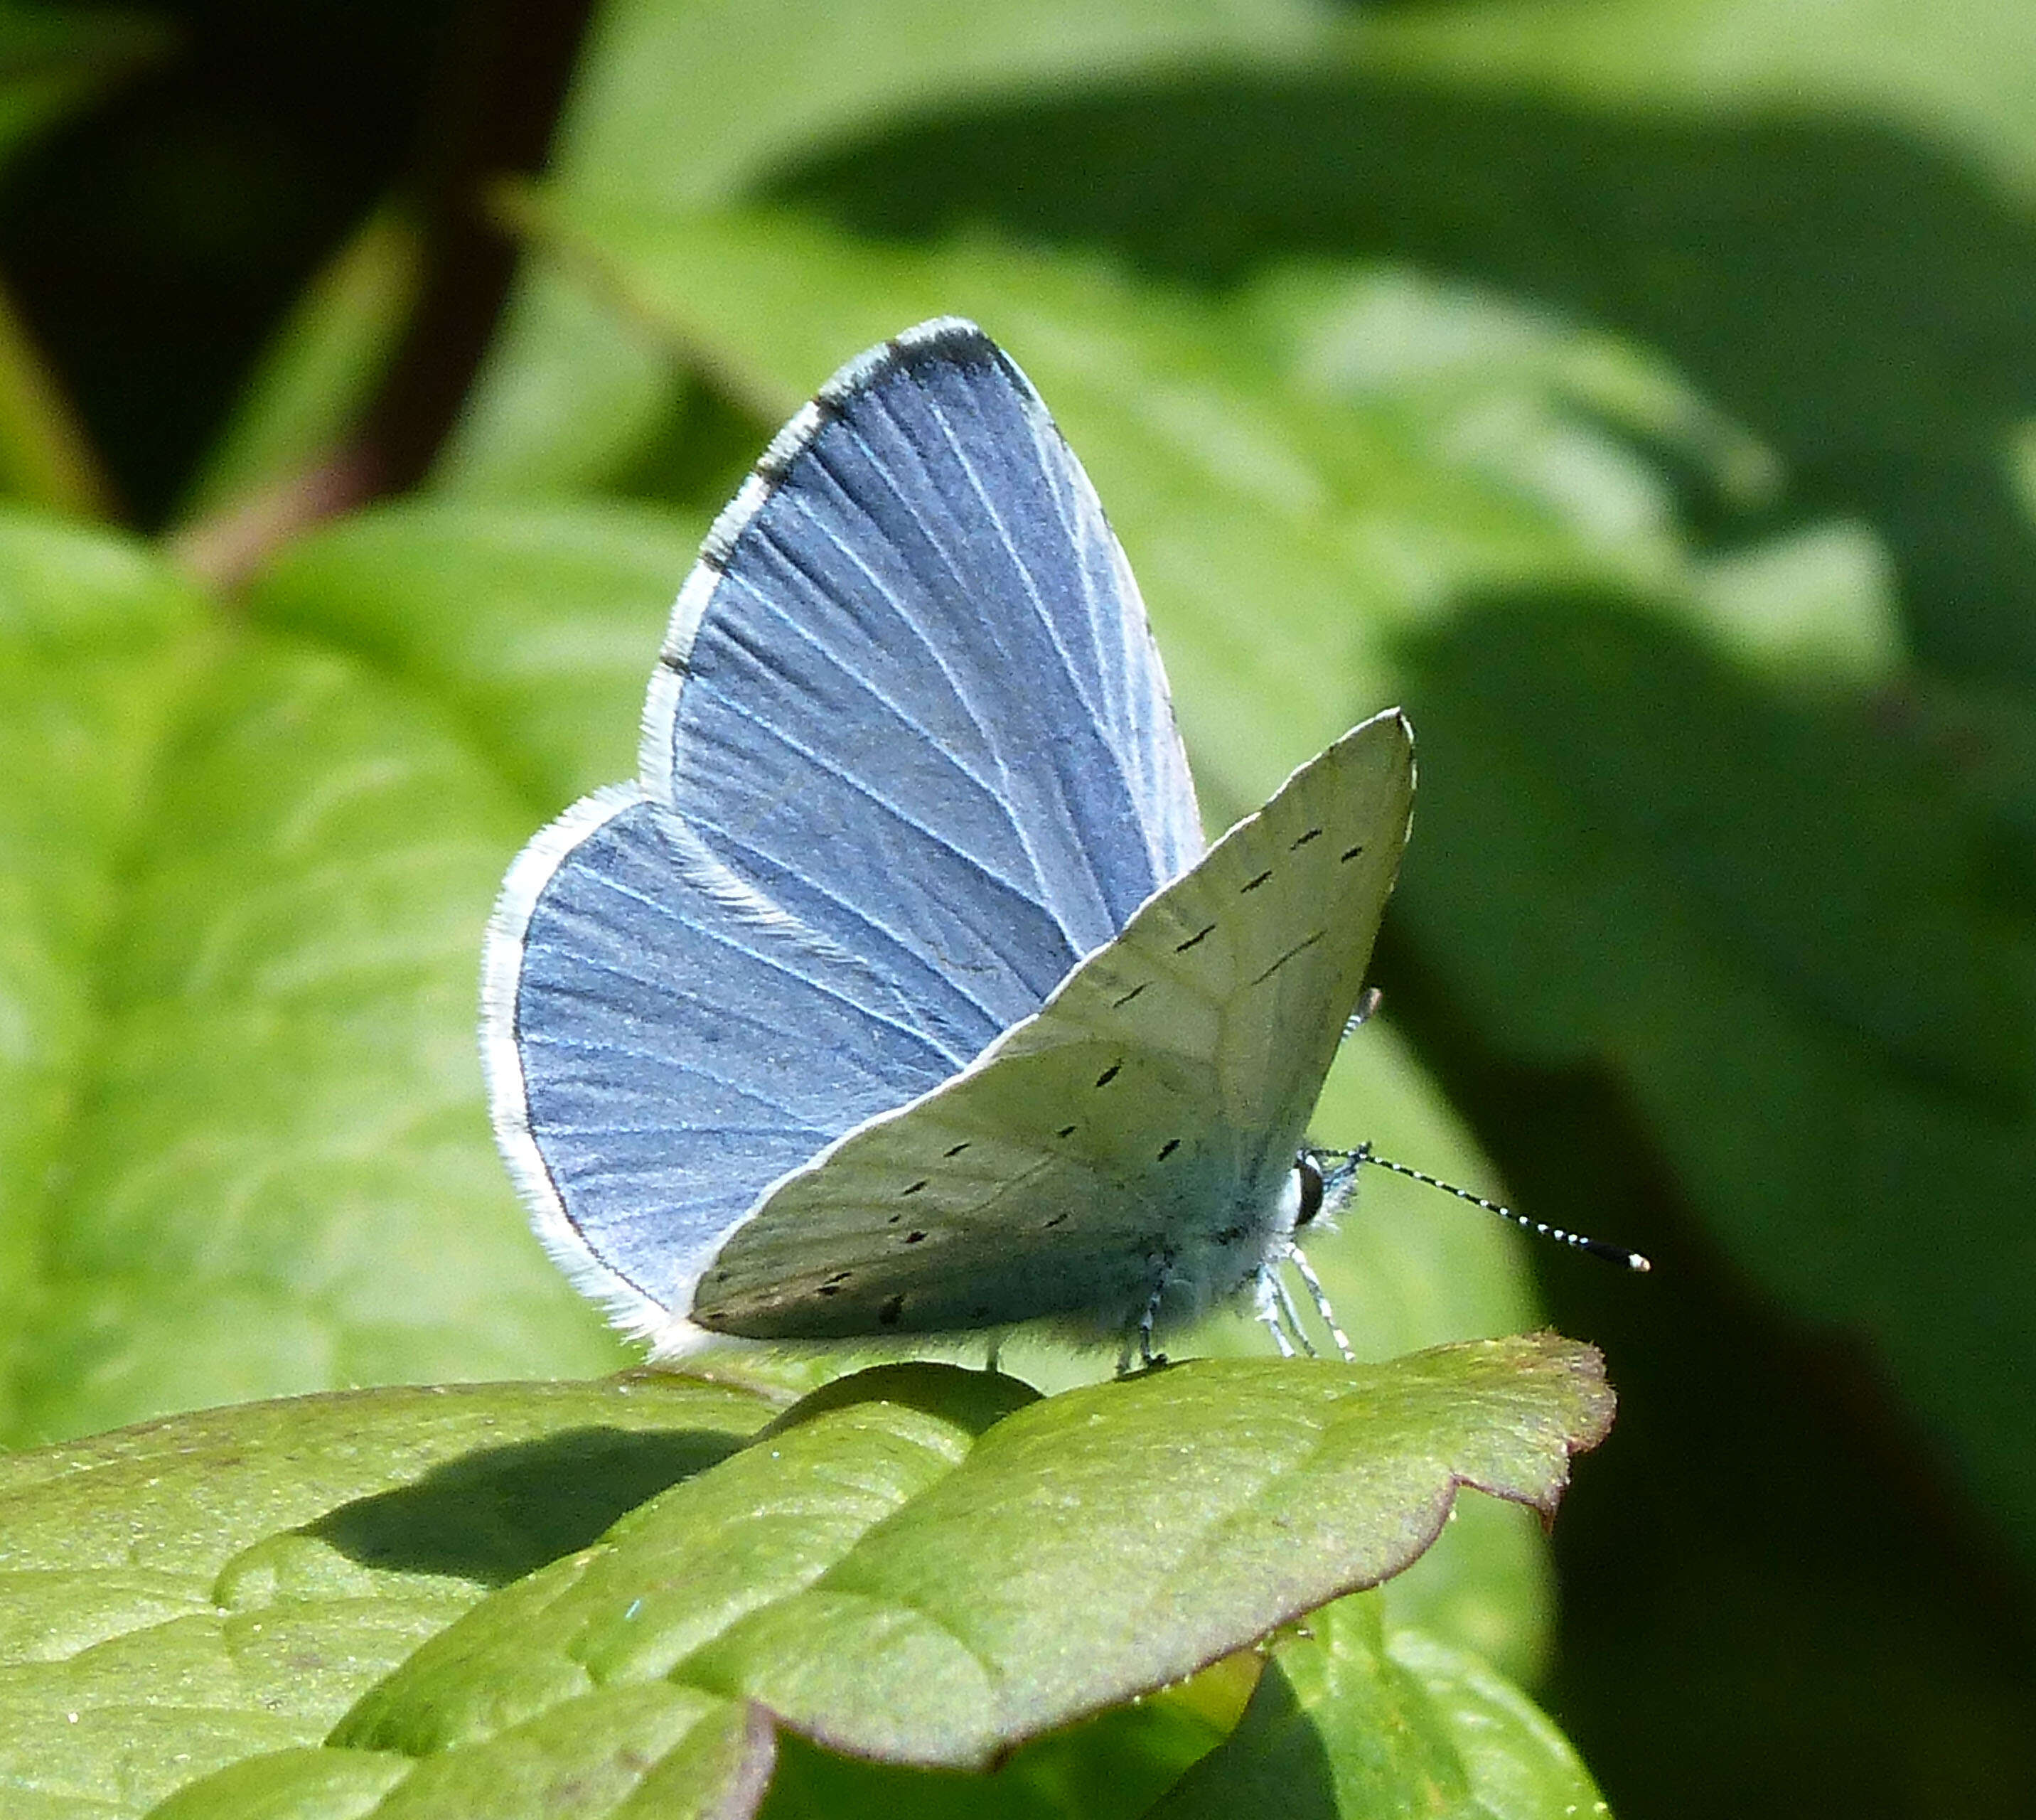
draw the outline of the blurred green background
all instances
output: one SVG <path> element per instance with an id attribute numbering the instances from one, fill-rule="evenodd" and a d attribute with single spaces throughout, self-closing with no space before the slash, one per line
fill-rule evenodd
<path id="1" fill-rule="evenodd" d="M 1211 821 L 1220 825 L 1359 715 L 1403 699 L 1421 744 L 1417 831 L 1378 961 L 1388 1025 L 1338 1076 L 1318 1125 L 1653 1254 L 1642 1282 L 1468 1230 L 1469 1210 L 1369 1183 L 1329 1274 L 1369 1351 L 1546 1319 L 1606 1348 L 1623 1406 L 1555 1529 L 1553 1632 L 1523 1592 L 1488 1643 L 1536 1686 L 1623 1815 L 2011 1815 L 2036 1803 L 2036 11 L 2024 0 L 1416 0 L 1343 6 L 1294 0 L 611 0 L 606 4 L 193 4 L 0 9 L 0 1436 L 27 1445 L 179 1407 L 341 1383 L 599 1371 L 621 1356 L 528 1242 L 488 1143 L 470 1040 L 478 929 L 509 854 L 574 794 L 628 771 L 643 678 L 694 543 L 772 428 L 843 359 L 923 315 L 972 314 L 1025 365 L 1091 469 L 1148 596 Z"/>

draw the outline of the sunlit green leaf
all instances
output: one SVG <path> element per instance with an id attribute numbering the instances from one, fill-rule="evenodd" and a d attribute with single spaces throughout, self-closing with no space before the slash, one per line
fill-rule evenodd
<path id="1" fill-rule="evenodd" d="M 643 699 L 673 600 L 696 555 L 705 522 L 649 508 L 594 503 L 579 505 L 410 504 L 364 514 L 332 526 L 293 547 L 250 592 L 248 610 L 257 617 L 349 650 L 453 711 L 472 742 L 526 790 L 534 828 L 580 795 L 634 773 Z"/>
<path id="2" fill-rule="evenodd" d="M 503 1385 L 352 1392 L 182 1416 L 0 1462 L 0 1778 L 57 1811 L 133 1814 L 177 1791 L 171 1815 L 427 1814 L 654 1812 L 719 1788 L 760 1794 L 772 1750 L 760 1709 L 838 1747 L 902 1762 L 979 1767 L 993 1752 L 1178 1679 L 1344 1589 L 1394 1573 L 1432 1539 L 1462 1483 L 1552 1510 L 1573 1453 L 1603 1436 L 1612 1402 L 1590 1350 L 1545 1336 L 1444 1348 L 1377 1366 L 1205 1361 L 1045 1400 L 1012 1378 L 937 1366 L 891 1366 L 836 1381 L 795 1407 L 735 1385 L 642 1373 L 598 1385 Z M 1220 1737 L 1250 1682 L 1222 1667 L 1157 1701 L 1034 1748 L 991 1781 L 1019 1814 L 1105 1776 L 1153 1795 Z M 797 1750 L 792 1785 L 870 1799 L 884 1780 Z"/>
<path id="3" fill-rule="evenodd" d="M 427 1755 L 481 1743 L 585 1690 L 665 1678 L 733 1700 L 758 1699 L 793 1728 L 841 1749 L 924 1765 L 979 1766 L 1000 1750 L 1190 1672 L 1339 1592 L 1395 1573 L 1431 1541 L 1461 1483 L 1547 1509 L 1560 1492 L 1569 1453 L 1601 1434 L 1611 1405 L 1589 1351 L 1545 1336 L 1451 1347 L 1373 1367 L 1270 1361 L 1205 1361 L 1035 1402 L 1010 1380 L 933 1366 L 893 1367 L 837 1381 L 805 1403 L 753 1447 L 632 1517 L 605 1544 L 508 1589 L 428 1647 L 356 1708 L 333 1742 Z"/>
<path id="4" fill-rule="evenodd" d="M 2 1100 L 9 1433 L 27 1441 L 77 1433 L 169 1409 L 352 1382 L 598 1370 L 621 1355 L 530 1238 L 488 1140 L 473 1039 L 474 955 L 497 880 L 532 818 L 439 709 L 334 652 L 210 625 L 202 601 L 124 543 L 53 531 L 23 519 L 0 538 L 8 712 L 0 717 L 0 835 L 14 858 L 0 873 L 9 1093 Z"/>
<path id="5" fill-rule="evenodd" d="M 209 649 L 203 600 L 131 546 L 11 513 L 0 520 L 0 1358 L 5 1361 L 0 1433 L 21 1435 L 21 1376 L 25 1331 L 38 1312 L 42 1238 L 54 1206 L 66 1132 L 102 1030 L 93 975 L 122 907 L 126 855 L 144 840 L 156 771 L 184 690 L 205 665 Z"/>
<path id="6" fill-rule="evenodd" d="M 775 1410 L 752 1392 L 648 1374 L 600 1385 L 486 1386 L 361 1392 L 261 1404 L 181 1418 L 0 1460 L 0 1778 L 10 1811 L 137 1814 L 183 1783 L 253 1754 L 315 1743 L 364 1689 L 492 1588 L 594 1540 L 620 1514 L 668 1485 L 725 1458 Z M 320 1774 L 357 1788 L 360 1778 L 322 1763 Z"/>

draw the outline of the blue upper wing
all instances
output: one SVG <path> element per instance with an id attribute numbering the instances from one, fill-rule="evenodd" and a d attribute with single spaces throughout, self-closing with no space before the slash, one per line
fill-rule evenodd
<path id="1" fill-rule="evenodd" d="M 978 330 L 951 319 L 922 326 L 846 367 L 780 435 L 714 528 L 681 593 L 647 703 L 639 784 L 583 803 L 534 841 L 509 877 L 489 935 L 483 1034 L 498 1136 L 553 1250 L 639 1327 L 662 1331 L 722 1238 L 771 1183 L 845 1131 L 936 1086 L 1023 1016 L 1201 850 L 1199 824 L 1160 666 L 1129 570 L 1087 480 L 1024 376 Z"/>

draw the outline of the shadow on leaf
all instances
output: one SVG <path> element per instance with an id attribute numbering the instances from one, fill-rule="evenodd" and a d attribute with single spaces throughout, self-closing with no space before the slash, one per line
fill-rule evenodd
<path id="1" fill-rule="evenodd" d="M 492 1586 L 504 1584 L 597 1540 L 620 1517 L 658 1494 L 726 1458 L 743 1444 L 739 1438 L 712 1430 L 635 1431 L 609 1426 L 567 1430 L 539 1440 L 477 1451 L 433 1470 L 412 1484 L 341 1506 L 304 1529 L 355 1562 L 380 1570 L 443 1574 Z"/>

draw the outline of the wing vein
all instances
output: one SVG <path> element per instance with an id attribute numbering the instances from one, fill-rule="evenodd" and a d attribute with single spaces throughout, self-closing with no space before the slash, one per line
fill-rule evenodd
<path id="1" fill-rule="evenodd" d="M 839 989 L 796 968 L 756 948 L 747 945 L 703 922 L 673 918 L 686 930 L 798 983 L 879 1025 L 896 1032 L 937 1055 L 941 1053 L 922 1031 L 876 1010 Z M 671 916 L 668 906 L 621 880 L 596 873 L 592 876 L 595 884 L 649 908 L 662 917 Z M 786 925 L 786 940 L 797 942 L 793 932 L 810 935 L 797 919 L 781 910 Z"/>
<path id="2" fill-rule="evenodd" d="M 1084 675 L 1070 654 L 1058 626 L 1040 593 L 1036 579 L 938 398 L 929 390 L 923 394 L 926 408 L 947 443 L 958 467 L 975 495 L 1017 577 L 1033 615 L 1052 646 L 1071 688 L 1092 723 L 1099 729 L 1109 726 L 1085 688 Z M 1078 840 L 1068 842 L 1086 872 L 1096 904 L 1107 912 L 1109 895 L 1088 843 Z M 1055 790 L 1063 817 L 1069 830 L 1079 824 L 1064 786 Z M 1103 740 L 1120 780 L 1128 785 L 1114 739 Z M 1043 870 L 1031 842 L 1022 829 L 1019 831 L 1035 871 L 1043 879 Z M 1058 785 L 1063 782 L 1060 766 L 1050 759 L 1048 767 Z"/>
<path id="3" fill-rule="evenodd" d="M 1047 915 L 1061 932 L 1072 962 L 1080 950 L 1052 906 L 1031 897 L 1022 887 L 965 850 L 949 838 L 880 794 L 871 786 L 825 761 L 817 752 L 731 698 L 727 703 L 727 710 L 841 783 L 899 825 L 923 838 L 929 844 L 944 851 L 987 884 Z"/>

